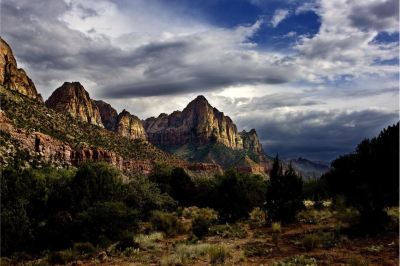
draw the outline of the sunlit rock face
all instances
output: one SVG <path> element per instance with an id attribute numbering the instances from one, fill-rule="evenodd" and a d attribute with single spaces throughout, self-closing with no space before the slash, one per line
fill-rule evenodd
<path id="1" fill-rule="evenodd" d="M 145 129 L 148 135 L 149 142 L 160 145 L 167 146 L 183 145 L 189 143 L 198 146 L 204 145 L 208 143 L 221 143 L 233 149 L 250 149 L 258 154 L 263 153 L 262 147 L 258 139 L 258 137 L 254 129 L 249 132 L 244 132 L 238 133 L 237 127 L 230 118 L 210 105 L 204 96 L 199 96 L 189 104 L 183 111 L 176 111 L 169 115 L 165 114 L 160 114 L 157 118 L 153 117 L 146 119 L 143 123 Z"/>
<path id="2" fill-rule="evenodd" d="M 51 107 L 63 113 L 70 115 L 75 118 L 98 126 L 103 127 L 99 109 L 95 103 L 90 97 L 89 94 L 79 82 L 65 82 L 61 87 L 55 90 L 47 101 L 45 102 L 48 107 Z"/>
<path id="3" fill-rule="evenodd" d="M 118 115 L 117 120 L 116 128 L 115 132 L 118 134 L 131 139 L 136 139 L 147 140 L 148 138 L 146 132 L 140 119 L 136 116 L 131 114 L 128 111 L 124 110 Z"/>
<path id="4" fill-rule="evenodd" d="M 6 88 L 17 91 L 22 94 L 28 96 L 29 98 L 36 99 L 43 103 L 42 95 L 38 94 L 35 86 L 31 79 L 27 76 L 26 72 L 22 69 L 18 69 L 16 60 L 10 47 L 0 36 L 0 85 L 2 85 Z"/>
<path id="5" fill-rule="evenodd" d="M 100 100 L 101 101 L 94 101 L 98 107 L 100 112 L 101 119 L 103 124 L 106 129 L 115 132 L 120 135 L 130 139 L 137 139 L 146 140 L 148 139 L 147 134 L 144 129 L 142 122 L 138 117 L 129 113 L 128 111 L 124 110 L 119 114 L 117 112 L 111 105 Z"/>

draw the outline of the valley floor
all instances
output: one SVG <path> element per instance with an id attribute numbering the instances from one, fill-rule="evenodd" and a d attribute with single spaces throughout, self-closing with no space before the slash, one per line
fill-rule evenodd
<path id="1" fill-rule="evenodd" d="M 247 222 L 237 224 L 246 229 L 247 234 L 240 238 L 232 237 L 228 238 L 218 235 L 210 236 L 195 244 L 189 242 L 191 232 L 179 234 L 174 237 L 166 237 L 158 240 L 153 243 L 147 243 L 147 248 L 135 250 L 128 255 L 114 250 L 96 252 L 91 256 L 80 256 L 68 265 L 83 265 L 87 266 L 100 265 L 211 265 L 210 256 L 205 252 L 195 251 L 202 246 L 223 246 L 228 252 L 222 265 L 269 265 L 301 255 L 316 259 L 316 264 L 291 264 L 296 265 L 379 265 L 387 266 L 399 264 L 399 235 L 396 229 L 389 230 L 374 236 L 355 236 L 339 234 L 338 228 L 339 224 L 335 218 L 330 217 L 315 223 L 296 222 L 287 226 L 282 226 L 280 233 L 273 233 L 272 227 L 259 227 Z M 308 235 L 315 235 L 320 236 L 320 242 L 315 244 L 315 248 L 309 247 L 306 251 L 307 246 L 301 240 Z M 13 264 L 11 260 L 3 258 L 2 265 Z M 183 222 L 188 230 L 192 220 L 187 219 Z M 28 265 L 41 265 L 32 262 Z M 142 229 L 146 228 L 146 224 L 142 224 Z M 287 264 L 274 264 L 278 265 L 289 265 Z M 274 238 L 274 234 L 279 235 Z M 370 250 L 375 248 L 375 252 Z"/>

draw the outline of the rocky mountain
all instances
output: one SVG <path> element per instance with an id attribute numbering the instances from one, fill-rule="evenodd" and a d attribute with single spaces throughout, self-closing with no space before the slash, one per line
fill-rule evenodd
<path id="1" fill-rule="evenodd" d="M 157 162 L 166 162 L 172 165 L 183 167 L 191 176 L 212 176 L 216 173 L 222 173 L 220 165 L 213 164 L 195 163 L 186 162 L 162 151 L 150 143 L 139 139 L 130 139 L 100 127 L 83 121 L 68 114 L 46 106 L 36 101 L 0 85 L 0 98 L 1 102 L 0 119 L 0 139 L 2 144 L 0 149 L 1 167 L 7 166 L 9 159 L 20 158 L 25 162 L 24 167 L 39 165 L 50 165 L 60 168 L 76 167 L 85 162 L 105 162 L 121 170 L 125 175 L 132 176 L 147 174 L 151 172 Z"/>
<path id="2" fill-rule="evenodd" d="M 222 144 L 232 149 L 237 150 L 247 149 L 252 151 L 257 154 L 264 154 L 263 150 L 256 133 L 254 129 L 249 132 L 243 131 L 239 134 L 236 126 L 230 118 L 223 113 L 212 107 L 204 96 L 199 96 L 189 104 L 183 111 L 176 111 L 169 115 L 165 114 L 160 114 L 157 118 L 153 117 L 146 119 L 143 123 L 145 129 L 148 135 L 149 142 L 160 146 L 169 147 L 188 144 L 192 144 L 197 147 L 211 143 Z"/>
<path id="3" fill-rule="evenodd" d="M 43 99 L 41 95 L 42 94 L 38 94 L 35 86 L 31 79 L 27 76 L 26 72 L 22 69 L 18 69 L 16 60 L 10 47 L 0 36 L 0 84 L 6 88 L 16 91 L 33 99 L 35 99 L 42 103 L 43 103 Z"/>
<path id="4" fill-rule="evenodd" d="M 320 177 L 323 174 L 330 170 L 328 165 L 317 162 L 311 161 L 301 157 L 297 159 L 292 159 L 288 157 L 284 157 L 280 159 L 287 164 L 291 162 L 293 167 L 296 171 L 301 172 L 304 178 L 313 177 L 314 174 L 316 177 Z"/>
<path id="5" fill-rule="evenodd" d="M 147 134 L 144 129 L 142 122 L 137 116 L 131 114 L 124 109 L 119 115 L 117 112 L 111 105 L 100 100 L 101 101 L 94 101 L 98 107 L 100 112 L 101 119 L 103 124 L 106 129 L 115 132 L 120 135 L 126 137 L 130 139 L 135 139 L 148 140 Z"/>
<path id="6" fill-rule="evenodd" d="M 90 97 L 89 94 L 79 82 L 65 82 L 62 86 L 55 90 L 46 102 L 45 101 L 46 106 L 53 108 L 58 111 L 71 116 L 79 120 L 102 127 L 104 127 L 102 123 L 100 114 L 99 109 L 95 103 Z"/>
<path id="7" fill-rule="evenodd" d="M 107 130 L 114 131 L 115 133 L 118 118 L 118 114 L 116 110 L 109 104 L 101 100 L 94 100 L 94 102 L 97 106 L 99 110 L 101 118 L 101 120 L 104 126 Z"/>
<path id="8" fill-rule="evenodd" d="M 131 139 L 136 139 L 147 140 L 148 138 L 141 121 L 137 116 L 131 114 L 127 111 L 125 109 L 118 115 L 117 120 L 117 122 L 115 132 L 120 135 Z"/>

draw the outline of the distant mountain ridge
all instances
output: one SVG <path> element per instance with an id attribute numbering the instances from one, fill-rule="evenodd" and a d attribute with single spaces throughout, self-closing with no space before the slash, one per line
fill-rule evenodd
<path id="1" fill-rule="evenodd" d="M 300 157 L 297 159 L 292 159 L 288 157 L 284 157 L 280 159 L 287 164 L 292 163 L 292 166 L 298 171 L 299 171 L 303 173 L 303 177 L 312 177 L 314 174 L 317 178 L 318 177 L 330 170 L 330 164 L 326 163 L 317 162 L 313 161 Z"/>

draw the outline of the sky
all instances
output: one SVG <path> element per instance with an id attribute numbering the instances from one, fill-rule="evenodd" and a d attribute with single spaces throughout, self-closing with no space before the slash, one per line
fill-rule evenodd
<path id="1" fill-rule="evenodd" d="M 66 81 L 80 81 L 93 99 L 107 101 L 119 112 L 125 109 L 142 119 L 182 109 L 198 95 L 204 95 L 212 105 L 233 119 L 239 131 L 256 129 L 266 154 L 296 158 L 300 157 L 327 162 L 353 151 L 363 139 L 377 136 L 382 129 L 399 121 L 399 0 L 309 0 L 99 0 L 2 0 L 1 4 L 0 35 L 11 46 L 19 67 L 25 70 L 45 99 Z"/>

